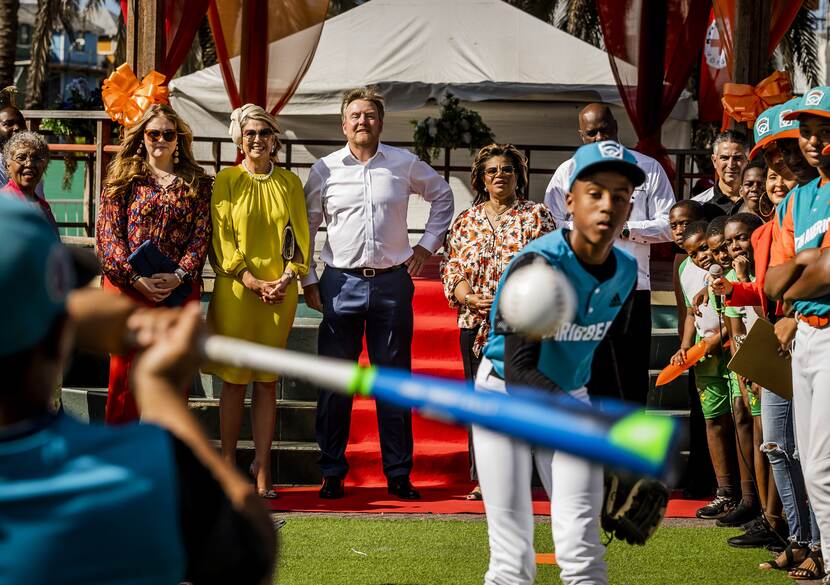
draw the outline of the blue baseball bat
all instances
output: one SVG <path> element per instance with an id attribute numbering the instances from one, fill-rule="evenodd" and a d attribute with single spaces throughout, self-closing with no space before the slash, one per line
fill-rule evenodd
<path id="1" fill-rule="evenodd" d="M 208 360 L 301 379 L 342 393 L 369 396 L 406 408 L 413 408 L 425 417 L 466 425 L 477 425 L 524 440 L 532 444 L 563 451 L 622 470 L 663 478 L 671 474 L 681 433 L 679 426 L 673 418 L 646 414 L 641 410 L 619 402 L 603 402 L 601 406 L 585 404 L 565 394 L 559 395 L 528 388 L 511 388 L 508 394 L 476 390 L 468 383 L 385 368 L 363 367 L 347 361 L 276 349 L 222 336 L 209 336 L 202 342 L 202 353 Z"/>

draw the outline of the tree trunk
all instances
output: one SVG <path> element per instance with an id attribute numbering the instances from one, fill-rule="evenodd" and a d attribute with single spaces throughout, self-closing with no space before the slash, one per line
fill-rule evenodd
<path id="1" fill-rule="evenodd" d="M 0 88 L 9 86 L 14 84 L 15 61 L 18 35 L 18 20 L 19 0 L 0 0 Z"/>
<path id="2" fill-rule="evenodd" d="M 58 0 L 38 0 L 38 8 L 32 38 L 31 61 L 26 91 L 25 108 L 30 109 L 43 106 L 44 88 L 48 71 L 48 62 L 56 20 L 60 8 Z"/>

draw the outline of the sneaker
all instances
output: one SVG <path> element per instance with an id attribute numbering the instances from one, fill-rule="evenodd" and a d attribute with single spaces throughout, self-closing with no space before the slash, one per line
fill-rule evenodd
<path id="1" fill-rule="evenodd" d="M 726 514 L 716 521 L 716 525 L 720 527 L 737 527 L 749 523 L 758 516 L 760 511 L 757 505 L 750 504 L 742 500 L 739 504 Z"/>
<path id="2" fill-rule="evenodd" d="M 738 501 L 731 497 L 719 494 L 709 504 L 697 510 L 696 515 L 698 518 L 705 519 L 718 519 L 724 516 L 738 505 Z"/>
<path id="3" fill-rule="evenodd" d="M 765 520 L 761 520 L 758 524 L 754 525 L 743 534 L 727 539 L 727 543 L 731 546 L 739 548 L 763 548 L 771 545 L 780 544 L 787 544 L 777 533 L 776 534 Z"/>

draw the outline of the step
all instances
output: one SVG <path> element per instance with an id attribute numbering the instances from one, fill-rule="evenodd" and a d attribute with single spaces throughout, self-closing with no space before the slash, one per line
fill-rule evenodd
<path id="1" fill-rule="evenodd" d="M 271 447 L 271 456 L 272 476 L 274 483 L 281 485 L 311 485 L 320 484 L 322 480 L 317 463 L 319 456 L 319 448 L 315 442 L 287 441 L 273 441 Z M 240 440 L 237 445 L 237 468 L 247 476 L 250 466 L 254 459 L 255 452 L 253 442 L 248 440 Z M 217 450 L 222 446 L 219 440 L 212 440 L 213 444 Z"/>
<path id="2" fill-rule="evenodd" d="M 650 370 L 649 385 L 649 390 L 647 396 L 647 408 L 660 411 L 685 411 L 690 408 L 688 387 L 689 381 L 688 372 L 684 372 L 677 378 L 671 382 L 658 388 L 654 385 L 661 370 Z"/>
<path id="3" fill-rule="evenodd" d="M 274 441 L 315 441 L 315 420 L 316 406 L 314 402 L 283 400 L 278 399 L 276 403 L 276 417 L 274 433 Z M 190 399 L 189 404 L 191 411 L 201 423 L 210 437 L 220 437 L 219 399 Z M 251 417 L 251 400 L 246 400 L 244 406 L 245 410 L 240 431 L 240 440 L 252 440 Z"/>

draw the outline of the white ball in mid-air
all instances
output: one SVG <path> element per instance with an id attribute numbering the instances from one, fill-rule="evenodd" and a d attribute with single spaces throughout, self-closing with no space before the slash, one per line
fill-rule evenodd
<path id="1" fill-rule="evenodd" d="M 498 309 L 502 317 L 515 332 L 530 338 L 539 339 L 553 336 L 560 326 L 573 320 L 576 310 L 576 293 L 563 273 L 543 261 L 534 261 L 533 263 L 520 267 L 511 272 L 501 291 Z"/>

